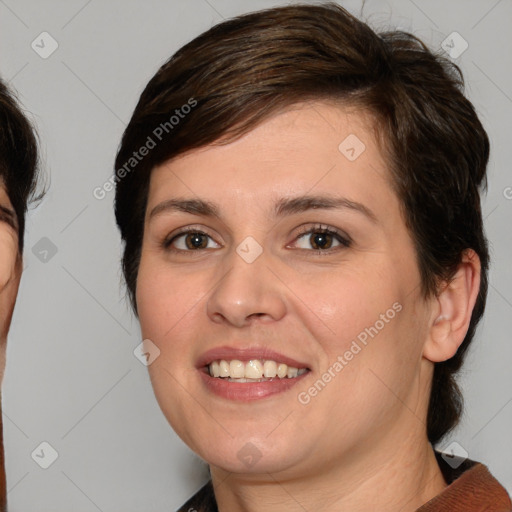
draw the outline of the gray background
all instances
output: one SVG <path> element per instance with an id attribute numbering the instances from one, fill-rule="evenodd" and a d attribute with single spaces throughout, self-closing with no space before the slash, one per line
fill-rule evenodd
<path id="1" fill-rule="evenodd" d="M 281 1 L 190 0 L 186 1 L 87 0 L 6 0 L 0 2 L 0 74 L 14 86 L 37 125 L 42 141 L 44 164 L 52 183 L 45 201 L 29 215 L 24 273 L 8 346 L 3 395 L 8 494 L 11 512 L 74 511 L 171 511 L 184 502 L 206 479 L 205 466 L 177 438 L 161 413 L 152 392 L 146 368 L 132 355 L 140 340 L 140 331 L 125 302 L 119 267 L 120 243 L 112 212 L 113 193 L 98 201 L 91 192 L 111 175 L 116 146 L 143 87 L 164 60 L 185 43 L 220 20 L 244 12 L 289 3 Z M 510 439 L 512 420 L 512 342 L 512 292 L 511 249 L 512 177 L 509 158 L 512 111 L 511 39 L 512 4 L 510 0 L 367 1 L 362 16 L 376 28 L 397 27 L 414 32 L 437 50 L 448 35 L 457 30 L 470 46 L 456 60 L 465 72 L 467 91 L 492 139 L 489 190 L 483 204 L 493 260 L 487 313 L 461 376 L 467 406 L 462 426 L 443 443 L 443 447 L 455 440 L 473 458 L 486 463 L 497 478 L 512 492 L 512 443 Z M 44 440 L 58 452 L 58 459 L 47 469 L 42 469 L 30 455 Z M 44 60 L 30 45 L 45 30 L 58 42 L 58 49 Z M 359 16 L 361 1 L 348 1 L 341 4 Z"/>

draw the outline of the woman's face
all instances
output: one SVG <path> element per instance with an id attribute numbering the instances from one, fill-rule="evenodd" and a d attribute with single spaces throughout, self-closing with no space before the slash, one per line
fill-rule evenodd
<path id="1" fill-rule="evenodd" d="M 18 256 L 18 239 L 13 208 L 4 186 L 0 179 L 0 384 L 3 377 L 5 365 L 5 357 L 7 333 L 9 328 L 18 288 L 21 275 L 21 260 Z"/>
<path id="2" fill-rule="evenodd" d="M 323 102 L 301 104 L 267 121 L 237 141 L 223 146 L 210 146 L 185 154 L 152 170 L 136 296 L 143 337 L 151 354 L 149 370 L 156 397 L 165 415 L 179 436 L 212 466 L 235 472 L 320 472 L 336 460 L 357 460 L 363 453 L 387 453 L 424 428 L 432 365 L 422 357 L 432 306 L 420 296 L 420 277 L 413 244 L 401 215 L 399 201 L 389 183 L 389 173 L 375 141 L 369 117 Z M 262 382 L 227 379 L 266 376 Z M 212 206 L 218 217 L 200 206 Z M 314 202 L 300 199 L 314 195 Z M 331 207 L 319 204 L 331 200 Z"/>

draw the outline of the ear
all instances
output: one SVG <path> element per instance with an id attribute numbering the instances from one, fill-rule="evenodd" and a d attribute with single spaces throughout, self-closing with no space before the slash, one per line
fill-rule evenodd
<path id="1" fill-rule="evenodd" d="M 423 356 L 433 362 L 439 362 L 447 360 L 454 356 L 464 339 L 467 332 L 480 287 L 481 264 L 478 256 L 473 249 L 467 249 L 464 253 L 461 262 L 455 275 L 451 281 L 444 284 L 440 293 L 434 301 L 431 318 L 431 323 L 427 339 L 424 347 Z"/>

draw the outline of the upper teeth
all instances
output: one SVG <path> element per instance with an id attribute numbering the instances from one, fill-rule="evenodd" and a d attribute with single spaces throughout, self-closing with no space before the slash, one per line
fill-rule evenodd
<path id="1" fill-rule="evenodd" d="M 229 361 L 223 360 L 214 361 L 208 365 L 209 374 L 213 377 L 229 378 L 236 379 L 250 379 L 273 378 L 277 377 L 282 378 L 293 378 L 303 374 L 308 370 L 305 368 L 300 369 L 270 360 L 260 361 L 262 360 L 253 359 L 245 363 L 239 360 L 233 360 Z"/>

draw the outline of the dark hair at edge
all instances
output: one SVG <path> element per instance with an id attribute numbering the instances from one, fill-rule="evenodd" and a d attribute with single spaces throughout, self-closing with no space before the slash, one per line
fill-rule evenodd
<path id="1" fill-rule="evenodd" d="M 29 201 L 39 201 L 44 194 L 43 190 L 36 198 L 36 191 L 38 179 L 39 162 L 37 133 L 32 125 L 25 115 L 13 92 L 4 81 L 0 79 L 0 183 L 3 182 L 15 213 L 18 235 L 18 247 L 21 255 L 23 251 L 25 226 L 25 218 Z"/>
<path id="2" fill-rule="evenodd" d="M 15 220 L 7 216 L 5 220 L 14 226 L 18 234 L 18 256 L 22 256 L 24 241 L 25 219 L 28 201 L 33 198 L 37 183 L 38 159 L 38 147 L 36 133 L 21 109 L 13 93 L 4 81 L 0 78 L 0 183 L 4 186 L 15 213 Z M 0 512 L 5 512 L 7 508 L 7 500 L 5 464 L 3 441 L 3 427 L 1 409 L 1 392 L 0 394 Z M 37 199 L 42 198 L 43 192 L 41 194 Z"/>
<path id="3" fill-rule="evenodd" d="M 470 101 L 463 96 L 464 82 L 460 69 L 446 58 L 433 54 L 416 36 L 400 31 L 376 33 L 337 4 L 329 2 L 322 5 L 295 4 L 246 14 L 216 25 L 181 48 L 161 67 L 145 88 L 122 138 L 114 168 L 120 169 L 161 123 L 193 97 L 198 105 L 178 123 L 133 170 L 117 182 L 115 205 L 116 220 L 124 243 L 123 270 L 132 307 L 137 315 L 136 284 L 140 259 L 149 182 L 152 168 L 188 151 L 209 144 L 225 144 L 237 139 L 263 121 L 296 103 L 311 100 L 330 100 L 371 113 L 375 118 L 375 136 L 389 165 L 393 187 L 401 201 L 404 218 L 415 245 L 424 296 L 438 295 L 441 283 L 452 279 L 467 249 L 473 249 L 481 261 L 481 286 L 467 334 L 457 353 L 449 360 L 435 364 L 427 421 L 428 440 L 434 444 L 456 426 L 462 414 L 463 399 L 454 377 L 460 367 L 485 307 L 489 256 L 483 225 L 479 192 L 486 189 L 486 170 L 489 154 L 489 139 Z"/>

